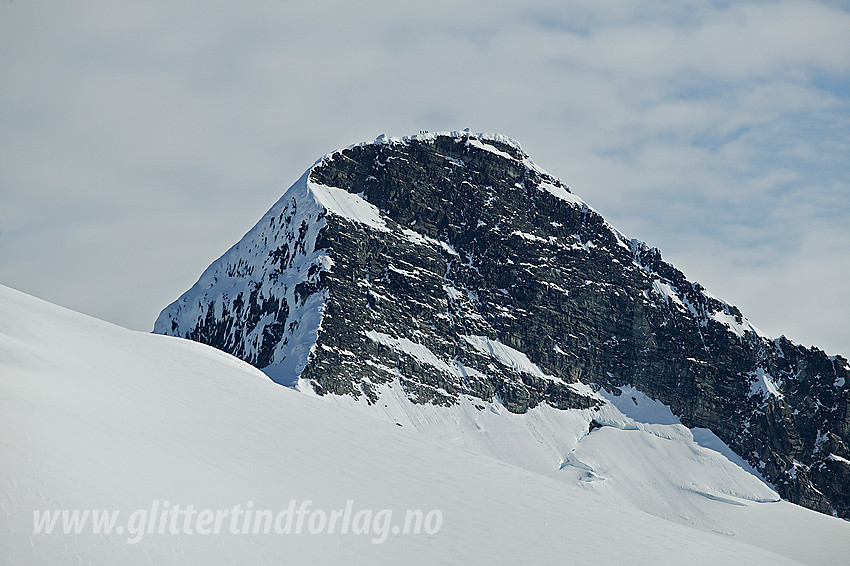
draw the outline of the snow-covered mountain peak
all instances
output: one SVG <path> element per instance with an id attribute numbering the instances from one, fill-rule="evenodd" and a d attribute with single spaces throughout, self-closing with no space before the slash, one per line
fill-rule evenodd
<path id="1" fill-rule="evenodd" d="M 209 267 L 197 284 L 161 313 L 154 330 L 211 344 L 250 362 L 279 383 L 364 406 L 379 414 L 383 405 L 447 407 L 454 410 L 468 402 L 522 416 L 539 407 L 583 411 L 607 405 L 595 392 L 629 386 L 665 403 L 687 427 L 709 429 L 772 482 L 783 496 L 828 513 L 850 515 L 850 495 L 840 487 L 850 475 L 837 458 L 850 458 L 845 415 L 850 404 L 846 359 L 761 335 L 736 307 L 715 297 L 664 260 L 657 249 L 622 235 L 560 180 L 535 165 L 516 142 L 497 134 L 475 134 L 464 131 L 379 139 L 335 151 L 318 160 L 242 240 Z"/>

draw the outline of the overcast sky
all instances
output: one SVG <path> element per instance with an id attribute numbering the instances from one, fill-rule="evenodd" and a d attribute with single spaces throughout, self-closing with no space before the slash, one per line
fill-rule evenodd
<path id="1" fill-rule="evenodd" d="M 764 331 L 848 356 L 850 349 L 850 8 L 845 1 L 734 2 L 635 0 L 378 2 L 369 0 L 292 2 L 0 0 L 0 283 L 133 329 L 150 330 L 159 311 L 193 284 L 205 267 L 238 240 L 314 161 L 326 152 L 384 134 L 395 136 L 455 129 L 503 133 L 517 140 L 539 165 L 561 178 L 621 231 L 660 248 L 664 257 L 714 293 L 735 304 Z"/>

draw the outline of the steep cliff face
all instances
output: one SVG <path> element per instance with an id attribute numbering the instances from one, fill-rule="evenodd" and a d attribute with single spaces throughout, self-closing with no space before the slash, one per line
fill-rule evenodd
<path id="1" fill-rule="evenodd" d="M 279 383 L 381 404 L 382 386 L 398 383 L 411 403 L 452 406 L 464 399 L 497 402 L 518 415 L 542 403 L 561 409 L 592 408 L 601 401 L 595 390 L 617 391 L 628 384 L 669 405 L 687 426 L 709 428 L 771 481 L 783 497 L 820 511 L 850 518 L 850 388 L 846 359 L 761 335 L 735 307 L 715 298 L 662 259 L 658 250 L 624 237 L 556 178 L 536 166 L 516 143 L 502 136 L 455 132 L 398 139 L 383 138 L 329 154 L 303 175 L 242 240 L 206 270 L 197 284 L 160 314 L 154 332 L 186 337 L 221 348 L 259 367 Z"/>

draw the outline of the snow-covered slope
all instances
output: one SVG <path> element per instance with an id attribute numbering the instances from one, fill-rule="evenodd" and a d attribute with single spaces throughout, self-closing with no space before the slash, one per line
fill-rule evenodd
<path id="1" fill-rule="evenodd" d="M 414 404 L 398 393 L 402 389 L 397 385 L 387 386 L 378 409 L 347 397 L 329 396 L 327 401 L 358 410 L 370 416 L 378 415 L 419 431 L 424 434 L 509 463 L 619 501 L 624 500 L 650 514 L 708 531 L 725 532 L 724 520 L 712 515 L 715 501 L 738 502 L 777 502 L 780 498 L 761 476 L 706 429 L 689 430 L 662 404 L 631 388 L 622 389 L 617 396 L 603 391 L 597 397 L 604 402 L 597 410 L 558 410 L 543 404 L 522 415 L 512 414 L 499 404 L 468 400 L 450 408 Z"/>
<path id="2" fill-rule="evenodd" d="M 755 499 L 771 499 L 770 490 L 746 472 L 707 449 L 700 448 L 664 408 L 628 389 L 597 414 L 600 427 L 579 439 L 578 425 L 554 421 L 574 413 L 543 408 L 515 428 L 510 424 L 521 415 L 490 419 L 497 405 L 475 410 L 482 431 L 448 423 L 426 407 L 392 418 L 433 419 L 448 434 L 462 436 L 469 450 L 431 439 L 409 427 L 368 417 L 277 385 L 256 369 L 220 351 L 190 341 L 129 331 L 0 287 L 0 480 L 2 487 L 0 561 L 7 564 L 365 564 L 729 563 L 842 563 L 850 551 L 850 524 L 783 502 L 755 503 Z M 394 521 L 407 509 L 440 510 L 444 521 L 436 534 L 389 535 L 383 543 L 373 544 L 374 534 L 146 534 L 134 545 L 124 534 L 33 534 L 33 510 L 66 509 L 114 509 L 126 514 L 151 507 L 153 501 L 203 509 L 286 509 L 290 501 L 312 501 L 312 509 L 335 510 L 352 500 L 356 509 L 392 510 Z M 529 444 L 521 437 L 555 424 L 565 437 L 562 444 L 543 448 L 560 456 L 562 465 L 543 475 L 488 457 L 501 444 Z M 709 518 L 695 528 L 644 513 L 642 495 L 664 498 L 673 513 L 696 508 Z M 500 427 L 499 436 L 487 434 L 487 427 Z M 533 448 L 528 457 L 539 458 L 541 452 Z"/>
<path id="3" fill-rule="evenodd" d="M 243 238 L 204 272 L 189 293 L 170 306 L 177 313 L 171 321 L 158 320 L 155 332 L 165 334 L 177 328 L 195 325 L 208 326 L 245 304 L 259 302 L 263 308 L 251 325 L 229 326 L 229 334 L 222 332 L 220 338 L 234 354 L 261 369 L 276 361 L 266 372 L 285 384 L 301 373 L 317 337 L 324 307 L 326 292 L 305 293 L 302 289 L 315 283 L 318 273 L 331 267 L 332 262 L 325 251 L 315 248 L 316 236 L 325 226 L 326 210 L 341 210 L 351 214 L 372 212 L 357 206 L 359 198 L 339 189 L 318 187 L 308 182 L 308 173 L 304 174 Z M 197 339 L 204 329 L 185 337 Z"/>

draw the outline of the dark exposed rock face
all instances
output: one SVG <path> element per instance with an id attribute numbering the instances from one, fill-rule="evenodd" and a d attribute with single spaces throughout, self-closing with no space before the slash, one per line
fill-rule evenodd
<path id="1" fill-rule="evenodd" d="M 847 361 L 788 341 L 758 336 L 737 309 L 711 296 L 662 259 L 658 250 L 622 236 L 557 180 L 533 165 L 519 147 L 505 138 L 458 133 L 360 145 L 328 155 L 305 175 L 241 242 L 210 267 L 195 287 L 161 313 L 154 330 L 212 344 L 261 368 L 279 382 L 291 384 L 299 377 L 321 394 L 364 396 L 377 403 L 381 385 L 398 379 L 411 402 L 451 405 L 462 396 L 501 401 L 511 412 L 522 413 L 543 402 L 562 409 L 591 407 L 596 401 L 583 393 L 582 384 L 609 389 L 630 384 L 669 405 L 687 426 L 709 428 L 773 482 L 783 497 L 820 511 L 850 518 L 850 390 Z"/>

